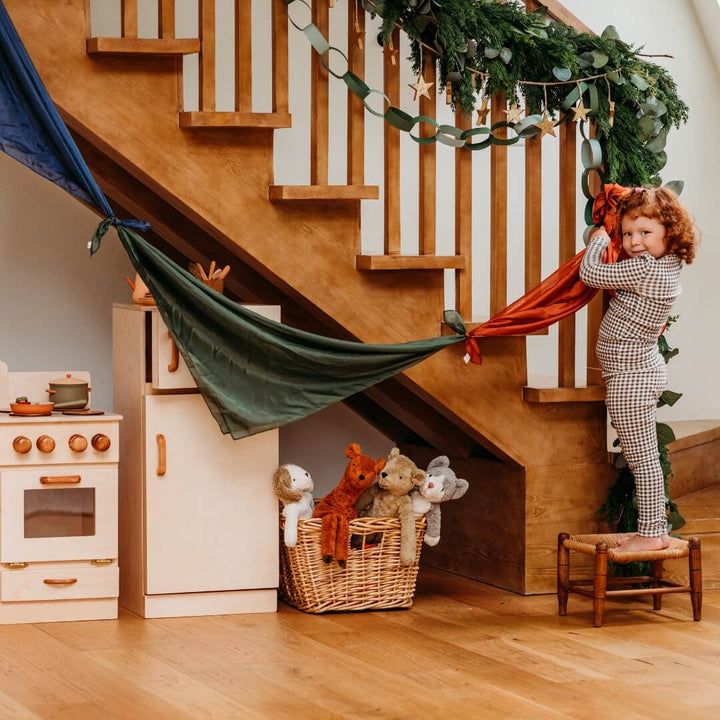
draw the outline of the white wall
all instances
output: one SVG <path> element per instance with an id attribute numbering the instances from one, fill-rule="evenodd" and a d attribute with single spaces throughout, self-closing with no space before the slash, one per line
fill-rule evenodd
<path id="1" fill-rule="evenodd" d="M 108 234 L 101 252 L 89 260 L 85 246 L 97 223 L 97 217 L 61 190 L 0 153 L 0 268 L 0 356 L 13 370 L 85 368 L 93 373 L 94 406 L 110 408 L 112 393 L 111 362 L 111 303 L 130 298 L 123 277 L 131 274 L 130 265 L 114 236 Z M 689 1 L 663 2 L 661 13 L 655 0 L 605 0 L 604 4 L 567 0 L 566 6 L 597 32 L 613 23 L 626 41 L 646 45 L 647 52 L 670 53 L 677 59 L 665 61 L 691 109 L 691 123 L 670 135 L 665 179 L 685 179 L 684 197 L 705 233 L 697 262 L 683 273 L 684 292 L 676 307 L 682 317 L 669 336 L 670 343 L 682 351 L 669 365 L 670 387 L 686 394 L 675 407 L 661 410 L 665 418 L 685 419 L 720 418 L 720 379 L 715 369 L 720 340 L 715 332 L 720 286 L 715 279 L 719 256 L 710 215 L 715 199 L 715 161 L 720 157 L 717 136 L 711 130 L 711 119 L 720 107 L 718 77 Z M 349 442 L 358 441 L 368 454 L 381 457 L 393 443 L 340 404 L 281 430 L 281 461 L 302 464 L 314 475 L 320 494 L 336 483 L 345 465 L 344 449 Z M 276 134 L 277 157 L 287 160 L 276 168 L 277 182 L 308 182 L 309 125 L 301 109 L 308 98 L 308 43 L 302 34 L 291 28 L 291 109 L 296 127 Z M 487 263 L 482 261 L 488 246 L 488 152 L 475 160 L 474 198 L 478 212 L 474 231 L 476 318 L 486 317 Z M 545 203 L 544 233 L 547 240 L 542 269 L 546 275 L 557 266 L 557 172 L 557 147 L 551 139 L 545 144 L 543 178 Z M 417 230 L 416 192 L 410 184 L 416 165 L 415 145 L 405 137 L 403 146 L 404 252 L 413 252 Z M 510 257 L 515 266 L 509 282 L 509 300 L 522 294 L 522 196 L 511 192 Z M 331 81 L 335 148 L 330 182 L 342 182 L 344 175 L 344 102 L 341 81 Z M 379 183 L 382 175 L 380 160 L 381 121 L 368 115 L 366 128 L 367 183 Z M 555 363 L 555 330 L 548 337 L 530 337 L 531 369 L 537 376 L 551 373 Z M 377 251 L 382 242 L 378 203 L 363 203 L 363 243 L 366 252 Z M 453 210 L 449 197 L 443 193 L 438 201 L 439 247 L 452 251 Z M 269 83 L 255 82 L 254 95 L 257 110 L 269 109 Z M 438 144 L 438 167 L 451 178 L 453 151 Z M 178 12 L 178 34 L 190 34 L 195 21 L 193 12 Z M 520 173 L 522 150 L 517 145 L 510 149 L 510 178 Z M 373 87 L 380 87 L 379 63 L 369 61 L 367 77 Z M 257 23 L 269 17 L 264 3 L 255 3 Z M 411 90 L 403 90 L 403 107 L 412 110 Z M 192 106 L 193 79 L 187 79 L 188 107 Z M 101 30 L 107 34 L 112 14 L 102 21 Z M 403 61 L 403 83 L 413 80 Z M 262 47 L 262 27 L 257 28 L 256 48 Z M 583 370 L 584 354 L 579 352 L 578 369 Z M 578 336 L 585 334 L 580 316 Z M 373 34 L 368 32 L 368 45 L 373 45 Z M 220 92 L 224 105 L 232 101 Z"/>

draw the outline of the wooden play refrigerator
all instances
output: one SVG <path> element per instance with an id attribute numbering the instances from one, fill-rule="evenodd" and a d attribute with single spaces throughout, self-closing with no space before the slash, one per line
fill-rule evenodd
<path id="1" fill-rule="evenodd" d="M 121 427 L 122 454 L 119 467 L 120 603 L 145 618 L 276 611 L 278 579 L 278 507 L 270 479 L 279 462 L 277 429 L 237 441 L 222 433 L 206 405 L 155 307 L 115 304 L 113 314 L 114 408 L 125 417 Z M 249 306 L 254 310 L 279 321 L 279 307 Z"/>

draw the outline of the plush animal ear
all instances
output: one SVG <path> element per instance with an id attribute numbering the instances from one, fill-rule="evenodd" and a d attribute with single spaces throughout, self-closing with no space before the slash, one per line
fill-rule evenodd
<path id="1" fill-rule="evenodd" d="M 415 468 L 417 469 L 412 470 L 411 474 L 411 478 L 414 485 L 418 486 L 422 485 L 427 475 L 425 471 Z"/>
<path id="2" fill-rule="evenodd" d="M 457 485 L 455 491 L 450 499 L 459 499 L 465 494 L 469 487 L 468 481 L 464 479 L 458 478 L 457 481 Z"/>
<path id="3" fill-rule="evenodd" d="M 400 451 L 398 447 L 393 447 L 390 452 L 388 456 L 388 460 L 389 460 L 396 457 L 400 455 Z"/>
<path id="4" fill-rule="evenodd" d="M 346 449 L 345 454 L 350 460 L 361 455 L 361 447 L 356 443 L 352 443 Z"/>
<path id="5" fill-rule="evenodd" d="M 375 474 L 379 473 L 380 472 L 385 468 L 386 464 L 386 461 L 383 457 L 376 462 L 375 467 Z"/>
<path id="6" fill-rule="evenodd" d="M 273 477 L 273 486 L 275 494 L 281 499 L 286 502 L 294 502 L 301 499 L 302 493 L 298 490 L 291 489 L 291 482 L 292 478 L 288 469 L 284 466 L 281 466 L 275 470 Z"/>
<path id="7" fill-rule="evenodd" d="M 449 467 L 450 463 L 449 458 L 443 455 L 444 456 L 439 456 L 435 458 L 431 461 L 427 467 L 427 472 L 434 468 L 439 467 Z"/>

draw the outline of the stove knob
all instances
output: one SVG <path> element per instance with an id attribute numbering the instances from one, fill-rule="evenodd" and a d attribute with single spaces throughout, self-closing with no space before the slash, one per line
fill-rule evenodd
<path id="1" fill-rule="evenodd" d="M 44 453 L 48 453 L 52 452 L 55 448 L 55 442 L 53 438 L 47 435 L 42 435 L 37 439 L 36 444 L 38 450 Z"/>
<path id="2" fill-rule="evenodd" d="M 73 434 L 69 439 L 68 444 L 71 450 L 75 452 L 81 452 L 85 451 L 88 445 L 87 439 L 83 436 L 79 434 Z"/>
<path id="3" fill-rule="evenodd" d="M 32 441 L 28 438 L 24 436 L 17 436 L 13 441 L 13 448 L 15 452 L 23 454 L 27 453 L 31 450 L 32 446 Z"/>
<path id="4" fill-rule="evenodd" d="M 111 445 L 111 441 L 109 437 L 101 433 L 97 433 L 99 434 L 94 435 L 91 441 L 93 448 L 98 451 L 103 452 L 107 451 Z"/>

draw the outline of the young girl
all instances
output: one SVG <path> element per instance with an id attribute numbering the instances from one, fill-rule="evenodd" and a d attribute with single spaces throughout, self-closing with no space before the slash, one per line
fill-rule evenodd
<path id="1" fill-rule="evenodd" d="M 665 362 L 658 350 L 657 340 L 667 320 L 670 309 L 680 292 L 679 277 L 683 262 L 692 263 L 695 253 L 695 231 L 688 214 L 673 192 L 664 188 L 650 190 L 635 188 L 623 195 L 616 208 L 616 233 L 621 233 L 624 255 L 616 264 L 602 264 L 602 254 L 610 239 L 603 228 L 598 228 L 592 235 L 580 269 L 580 278 L 589 286 L 616 290 L 599 330 L 597 352 L 607 390 L 606 403 L 612 424 L 618 435 L 622 451 L 635 479 L 638 510 L 638 534 L 626 539 L 618 550 L 624 552 L 661 549 L 669 545 L 666 525 L 664 482 L 659 457 L 656 432 L 656 404 L 667 382 Z"/>

